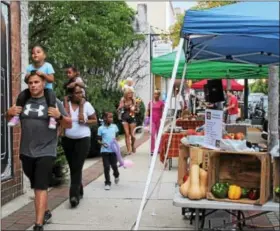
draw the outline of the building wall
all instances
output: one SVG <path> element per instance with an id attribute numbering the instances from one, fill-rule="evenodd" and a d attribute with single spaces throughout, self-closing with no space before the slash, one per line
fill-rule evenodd
<path id="1" fill-rule="evenodd" d="M 20 76 L 21 70 L 21 49 L 20 20 L 20 1 L 12 1 L 8 4 L 10 4 L 10 26 L 10 33 L 11 63 L 11 70 L 10 79 L 12 94 L 12 103 L 14 103 L 18 94 L 19 94 L 21 86 L 21 80 Z M 4 204 L 23 193 L 22 176 L 22 171 L 21 164 L 19 158 L 20 129 L 21 128 L 17 127 L 12 129 L 12 155 L 13 169 L 12 178 L 5 180 L 1 183 L 1 204 Z"/>
<path id="2" fill-rule="evenodd" d="M 153 56 L 155 53 L 155 41 L 159 39 L 159 36 L 154 36 L 156 34 L 160 34 L 168 31 L 171 25 L 176 22 L 176 17 L 171 1 L 126 1 L 127 5 L 133 9 L 137 12 L 136 19 L 136 24 L 138 29 L 137 32 L 147 34 L 144 44 L 143 49 L 139 49 L 139 52 L 143 52 L 142 59 L 146 61 L 149 64 L 144 68 L 142 68 L 141 73 L 142 76 L 145 75 L 145 78 L 138 82 L 135 88 L 137 95 L 142 98 L 143 102 L 147 105 L 152 96 L 151 90 L 156 87 L 161 88 L 166 85 L 162 85 L 158 78 L 151 77 L 150 70 L 150 40 L 149 33 L 155 34 L 153 36 L 152 35 L 153 42 L 152 49 L 154 52 L 152 52 Z M 142 11 L 144 4 L 146 9 L 146 16 Z M 171 50 L 166 52 L 172 52 L 172 47 L 170 44 Z M 157 50 L 159 50 L 160 47 L 158 46 Z"/>
<path id="3" fill-rule="evenodd" d="M 177 18 L 176 13 L 171 2 L 169 1 L 167 1 L 166 4 L 166 12 L 167 10 L 166 17 L 166 31 L 169 31 L 171 25 L 175 24 Z"/>
<path id="4" fill-rule="evenodd" d="M 166 24 L 167 14 L 166 5 L 167 7 L 166 2 L 162 1 L 155 1 L 157 2 L 151 1 L 126 1 L 129 7 L 130 6 L 132 8 L 137 11 L 137 8 L 138 4 L 146 4 L 147 8 L 147 20 L 150 25 L 151 26 L 152 26 L 154 31 L 156 31 L 156 27 L 160 29 L 156 32 L 160 32 L 161 30 L 165 31 L 167 26 Z"/>
<path id="5" fill-rule="evenodd" d="M 145 34 L 145 38 L 140 47 L 136 50 L 134 56 L 128 61 L 132 64 L 127 67 L 132 69 L 137 70 L 137 65 L 141 64 L 145 64 L 135 74 L 135 76 L 131 76 L 135 81 L 137 77 L 142 80 L 138 81 L 137 82 L 135 87 L 136 95 L 141 98 L 144 104 L 147 105 L 150 99 L 151 84 L 150 71 L 150 44 L 149 42 L 150 38 L 148 34 L 149 32 L 149 25 L 147 19 L 147 4 L 138 4 L 137 7 L 138 14 L 136 15 L 135 22 L 134 30 L 138 33 Z M 138 57 L 140 57 L 138 61 Z"/>

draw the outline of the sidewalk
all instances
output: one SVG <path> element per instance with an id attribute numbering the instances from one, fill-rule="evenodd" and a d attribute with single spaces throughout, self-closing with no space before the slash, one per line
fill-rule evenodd
<path id="1" fill-rule="evenodd" d="M 85 194 L 77 209 L 70 209 L 68 198 L 68 185 L 53 189 L 49 192 L 49 205 L 52 210 L 53 216 L 51 223 L 45 226 L 45 230 L 131 230 L 136 219 L 140 205 L 148 173 L 150 157 L 149 156 L 149 142 L 145 142 L 148 138 L 143 136 L 143 139 L 137 141 L 137 146 L 141 145 L 137 150 L 137 154 L 126 157 L 134 162 L 134 166 L 129 169 L 120 168 L 120 182 L 118 186 L 113 184 L 110 191 L 104 191 L 104 180 L 102 162 L 99 158 L 95 163 L 84 170 L 83 178 L 85 187 Z M 189 224 L 188 220 L 183 218 L 181 214 L 181 209 L 173 206 L 172 203 L 177 175 L 177 159 L 174 158 L 172 171 L 165 171 L 161 185 L 155 190 L 142 214 L 142 218 L 139 230 L 193 230 L 193 226 Z M 27 229 L 31 230 L 34 221 L 33 202 L 31 202 L 19 210 L 2 219 L 2 230 L 23 230 Z M 270 213 L 270 222 L 265 215 L 253 221 L 259 225 L 271 226 L 271 223 L 279 224 L 279 216 L 275 216 L 274 213 Z M 157 160 L 153 178 L 150 187 L 150 191 L 154 188 L 163 165 Z M 210 217 L 214 223 L 221 222 L 228 219 L 227 214 L 219 212 Z M 249 229 L 252 230 L 269 230 L 267 229 Z"/>
<path id="2" fill-rule="evenodd" d="M 33 224 L 35 215 L 34 210 L 34 203 L 33 199 L 34 195 L 33 190 L 31 190 L 29 186 L 29 182 L 24 182 L 27 184 L 27 188 L 26 192 L 22 195 L 16 198 L 10 202 L 1 207 L 1 230 L 25 230 Z M 84 165 L 83 172 L 83 185 L 85 186 L 103 174 L 103 169 L 102 160 L 99 156 L 98 158 L 90 158 L 86 160 Z M 65 185 L 58 187 L 49 189 L 49 208 L 52 210 L 59 206 L 63 202 L 68 199 L 68 183 L 69 179 L 66 179 Z M 148 136 L 139 137 L 139 135 L 136 135 L 137 138 L 136 143 L 136 147 L 138 147 L 143 143 L 148 140 Z M 119 141 L 121 148 L 122 153 L 125 153 L 125 139 Z"/>
<path id="3" fill-rule="evenodd" d="M 120 168 L 120 181 L 119 185 L 112 184 L 111 191 L 104 191 L 104 175 L 101 176 L 89 184 L 85 189 L 85 194 L 78 208 L 74 209 L 70 209 L 69 202 L 66 201 L 53 211 L 53 218 L 52 223 L 45 226 L 45 230 L 130 230 L 136 219 L 145 185 L 149 167 L 150 158 L 149 154 L 148 141 L 138 148 L 137 154 L 126 157 L 134 162 L 134 166 L 129 169 Z M 171 171 L 167 171 L 158 194 L 156 189 L 143 213 L 140 229 L 145 230 L 156 230 L 160 229 L 173 230 L 184 230 L 188 227 L 191 231 L 193 228 L 189 225 L 187 220 L 183 220 L 181 214 L 181 210 L 172 205 L 175 182 L 177 175 L 177 169 L 173 168 Z M 153 189 L 159 176 L 162 164 L 158 162 L 154 174 L 150 191 Z"/>

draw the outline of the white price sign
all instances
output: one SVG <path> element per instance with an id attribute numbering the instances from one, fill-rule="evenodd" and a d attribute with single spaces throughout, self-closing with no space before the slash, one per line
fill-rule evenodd
<path id="1" fill-rule="evenodd" d="M 223 119 L 223 111 L 217 110 L 206 110 L 205 113 L 205 128 L 204 145 L 205 147 L 213 149 L 219 149 L 220 147 L 220 143 L 222 139 Z"/>

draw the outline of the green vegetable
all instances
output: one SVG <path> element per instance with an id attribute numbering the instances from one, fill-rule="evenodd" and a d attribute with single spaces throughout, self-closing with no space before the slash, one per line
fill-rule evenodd
<path id="1" fill-rule="evenodd" d="M 227 183 L 217 183 L 213 185 L 211 189 L 212 194 L 217 198 L 226 198 L 228 193 L 229 188 L 229 184 Z"/>
<path id="2" fill-rule="evenodd" d="M 248 198 L 249 190 L 250 189 L 242 188 L 241 192 L 242 190 L 241 198 Z"/>
<path id="3" fill-rule="evenodd" d="M 279 186 L 275 188 L 275 192 L 276 196 L 280 197 L 280 186 Z"/>

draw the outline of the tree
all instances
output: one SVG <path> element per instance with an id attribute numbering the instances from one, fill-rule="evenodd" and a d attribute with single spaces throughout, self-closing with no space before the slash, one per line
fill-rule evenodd
<path id="1" fill-rule="evenodd" d="M 135 79 L 135 86 L 140 81 L 146 77 L 150 73 L 142 73 L 141 70 L 149 65 L 149 60 L 144 58 L 145 52 L 148 47 L 148 43 L 141 41 L 135 41 L 133 47 L 128 47 L 121 51 L 121 55 L 116 58 L 113 63 L 111 67 L 104 75 L 107 78 L 106 83 L 106 89 L 112 89 L 116 88 L 116 84 L 120 82 L 124 78 L 130 77 Z"/>
<path id="2" fill-rule="evenodd" d="M 173 47 L 176 47 L 179 43 L 179 42 L 181 35 L 181 30 L 183 25 L 184 19 L 185 14 L 180 14 L 182 15 L 178 15 L 177 21 L 175 24 L 170 27 L 171 39 L 173 43 Z M 193 7 L 192 10 L 201 10 L 206 9 L 223 6 L 226 5 L 236 3 L 236 1 L 198 1 L 198 2 L 197 6 Z"/>
<path id="3" fill-rule="evenodd" d="M 113 110 L 116 99 L 112 99 L 108 96 L 104 97 L 104 87 L 111 85 L 116 87 L 117 83 L 112 84 L 113 80 L 118 81 L 118 77 L 121 72 L 121 63 L 122 57 L 137 48 L 137 44 L 142 42 L 144 37 L 134 32 L 133 24 L 135 13 L 124 1 L 31 1 L 29 4 L 29 14 L 30 18 L 29 31 L 29 42 L 30 46 L 37 44 L 43 45 L 47 50 L 48 57 L 47 60 L 53 64 L 56 72 L 55 76 L 56 94 L 60 99 L 64 93 L 62 87 L 62 83 L 66 80 L 63 68 L 68 64 L 74 65 L 80 69 L 82 76 L 88 87 L 86 91 L 89 100 L 94 104 L 96 109 Z"/>
<path id="4" fill-rule="evenodd" d="M 264 93 L 266 96 L 268 93 L 268 82 L 269 81 L 260 79 L 258 80 L 257 80 L 249 86 L 250 88 L 250 92 L 253 93 Z"/>
<path id="5" fill-rule="evenodd" d="M 199 10 L 208 9 L 212 8 L 219 7 L 226 5 L 232 4 L 238 2 L 236 1 L 199 1 L 197 5 L 191 9 L 195 10 Z"/>
<path id="6" fill-rule="evenodd" d="M 119 50 L 131 45 L 139 36 L 134 33 L 132 25 L 135 12 L 127 6 L 125 2 L 115 2 L 85 1 L 81 2 L 69 1 L 47 1 L 30 2 L 30 13 L 31 18 L 30 29 L 30 44 L 39 43 L 48 47 L 49 58 L 57 64 L 66 63 L 72 63 L 80 67 L 88 67 L 92 66 L 100 68 L 108 67 L 119 53 Z"/>
<path id="7" fill-rule="evenodd" d="M 183 24 L 184 18 L 184 14 L 180 14 L 177 16 L 177 20 L 175 24 L 170 27 L 170 33 L 171 31 L 170 37 L 172 41 L 172 45 L 174 49 L 177 45 L 178 46 L 180 38 L 181 31 Z"/>

